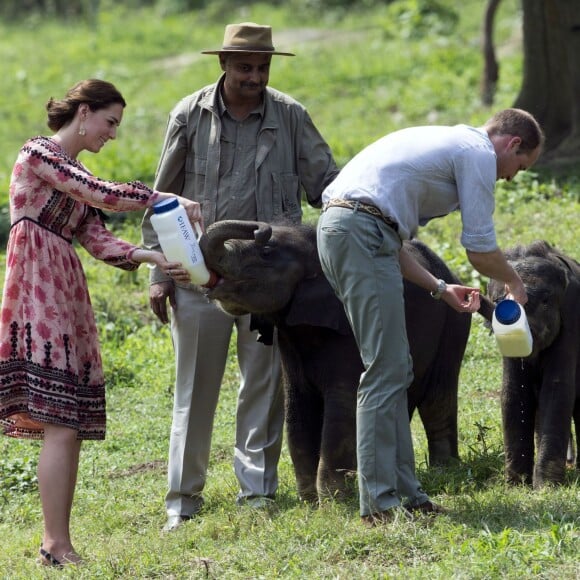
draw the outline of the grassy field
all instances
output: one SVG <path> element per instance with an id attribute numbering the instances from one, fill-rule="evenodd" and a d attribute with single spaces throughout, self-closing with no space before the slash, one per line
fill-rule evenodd
<path id="1" fill-rule="evenodd" d="M 504 485 L 499 396 L 502 363 L 493 338 L 475 317 L 461 375 L 459 411 L 461 464 L 443 470 L 428 467 L 425 436 L 418 418 L 412 420 L 418 475 L 427 491 L 451 512 L 433 521 L 400 522 L 383 529 L 368 530 L 359 523 L 357 499 L 314 509 L 298 502 L 289 454 L 284 447 L 280 468 L 280 487 L 275 509 L 260 512 L 234 507 L 237 485 L 231 465 L 238 375 L 235 352 L 231 351 L 217 413 L 204 512 L 172 535 L 162 535 L 167 453 L 173 390 L 173 357 L 168 329 L 157 324 L 148 308 L 146 269 L 130 274 L 103 266 L 82 253 L 99 327 L 108 386 L 108 433 L 106 441 L 84 443 L 73 520 L 75 544 L 88 563 L 78 570 L 48 571 L 34 564 L 43 531 L 35 475 L 39 444 L 0 437 L 0 578 L 273 578 L 564 579 L 580 577 L 580 485 L 577 472 L 570 471 L 565 486 L 536 492 Z M 111 7 L 101 13 L 96 27 L 31 19 L 20 25 L 0 25 L 0 58 L 5 85 L 0 94 L 0 215 L 5 226 L 9 176 L 18 148 L 29 135 L 47 133 L 43 104 L 82 78 L 97 76 L 113 81 L 129 102 L 118 138 L 99 155 L 82 158 L 97 175 L 152 182 L 168 112 L 178 99 L 218 77 L 217 57 L 199 55 L 199 51 L 221 45 L 224 23 L 247 20 L 273 24 L 275 46 L 297 53 L 295 58 L 274 57 L 270 83 L 304 102 L 342 164 L 366 144 L 394 128 L 423 123 L 483 123 L 493 112 L 479 103 L 481 0 L 441 0 L 438 13 L 420 14 L 418 7 L 434 3 L 407 0 L 365 13 L 311 14 L 259 5 L 218 15 L 209 12 L 163 17 L 151 10 L 137 13 Z M 579 175 L 556 180 L 545 173 L 531 172 L 511 184 L 498 184 L 497 235 L 503 247 L 544 238 L 578 259 Z M 521 72 L 521 17 L 516 0 L 503 1 L 498 16 L 496 38 L 502 69 L 495 109 L 511 105 L 518 92 Z M 431 223 L 421 235 L 465 281 L 486 284 L 469 269 L 458 241 L 458 215 Z M 121 236 L 139 242 L 138 215 L 112 223 Z M 442 9 L 459 10 L 457 23 Z M 318 212 L 306 209 L 305 218 L 314 222 Z"/>

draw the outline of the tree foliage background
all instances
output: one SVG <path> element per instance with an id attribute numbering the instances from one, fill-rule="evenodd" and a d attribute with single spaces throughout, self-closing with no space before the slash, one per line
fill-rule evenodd
<path id="1" fill-rule="evenodd" d="M 72 18 L 94 18 L 100 8 L 105 8 L 112 3 L 122 4 L 128 8 L 155 7 L 164 13 L 177 13 L 206 8 L 211 4 L 224 9 L 228 7 L 239 8 L 239 0 L 122 0 L 118 2 L 114 0 L 3 0 L 0 6 L 0 17 L 19 20 L 36 16 L 46 16 Z M 389 3 L 395 0 L 291 0 L 291 3 L 299 7 L 311 9 L 364 7 Z M 269 5 L 280 5 L 288 2 L 288 0 L 270 0 Z M 249 0 L 245 4 L 250 5 L 257 2 Z M 433 0 L 427 1 L 432 4 Z"/>
<path id="2" fill-rule="evenodd" d="M 580 150 L 580 61 L 577 57 L 580 44 L 580 3 L 576 0 L 519 0 L 523 12 L 524 64 L 520 94 L 513 104 L 534 113 L 543 126 L 547 137 L 545 153 L 540 160 L 541 164 L 570 171 L 576 166 Z M 130 9 L 151 8 L 160 15 L 179 14 L 201 9 L 218 17 L 228 12 L 241 9 L 239 0 L 4 0 L 0 5 L 0 17 L 7 21 L 30 22 L 32 26 L 41 18 L 85 21 L 94 28 L 99 27 L 99 15 L 114 6 Z M 332 11 L 338 15 L 354 10 L 390 4 L 401 5 L 401 10 L 413 12 L 428 21 L 429 14 L 436 14 L 438 22 L 448 22 L 452 28 L 457 15 L 438 0 L 269 0 L 268 6 L 285 5 L 298 13 Z M 487 0 L 487 13 L 482 22 L 482 50 L 485 61 L 483 67 L 482 100 L 484 104 L 491 104 L 500 78 L 499 71 L 501 67 L 493 52 L 493 19 L 501 0 Z M 260 4 L 257 0 L 246 0 L 244 7 Z"/>

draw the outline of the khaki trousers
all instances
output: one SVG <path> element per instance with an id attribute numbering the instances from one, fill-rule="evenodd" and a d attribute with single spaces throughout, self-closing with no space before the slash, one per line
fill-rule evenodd
<path id="1" fill-rule="evenodd" d="M 177 310 L 172 311 L 171 327 L 176 363 L 176 377 L 173 416 L 170 439 L 168 469 L 169 490 L 166 496 L 167 515 L 193 515 L 199 511 L 203 503 L 202 492 L 205 484 L 210 454 L 213 423 L 233 329 L 237 328 L 237 356 L 241 377 L 238 394 L 236 417 L 236 436 L 234 452 L 234 470 L 240 486 L 239 497 L 260 496 L 274 496 L 278 486 L 277 467 L 282 445 L 284 411 L 279 354 L 276 335 L 273 347 L 256 342 L 257 333 L 249 330 L 250 316 L 233 317 L 224 313 L 198 292 L 176 287 Z"/>
<path id="2" fill-rule="evenodd" d="M 324 272 L 339 298 L 343 303 L 357 342 L 365 370 L 361 376 L 358 390 L 356 424 L 357 428 L 357 452 L 360 510 L 362 516 L 386 510 L 400 504 L 402 497 L 406 497 L 411 505 L 418 505 L 429 499 L 415 475 L 415 461 L 407 405 L 407 390 L 413 379 L 412 365 L 407 338 L 404 307 L 403 282 L 399 264 L 400 240 L 394 230 L 378 218 L 359 211 L 337 207 L 331 207 L 321 214 L 318 224 L 318 250 Z"/>

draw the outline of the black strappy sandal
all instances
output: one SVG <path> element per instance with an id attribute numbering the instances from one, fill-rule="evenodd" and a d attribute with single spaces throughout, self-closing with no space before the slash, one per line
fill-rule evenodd
<path id="1" fill-rule="evenodd" d="M 42 545 L 39 550 L 41 558 L 41 564 L 47 566 L 62 568 L 63 564 L 50 553 L 42 548 Z"/>

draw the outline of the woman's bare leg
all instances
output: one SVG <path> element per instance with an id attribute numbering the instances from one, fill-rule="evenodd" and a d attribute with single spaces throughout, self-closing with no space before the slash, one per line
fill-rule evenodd
<path id="1" fill-rule="evenodd" d="M 45 427 L 44 443 L 40 455 L 38 467 L 38 475 L 40 495 L 44 519 L 43 549 L 62 563 L 78 563 L 81 559 L 76 553 L 72 544 L 70 534 L 70 520 L 78 470 L 81 441 L 77 439 L 77 431 L 60 425 L 47 425 Z"/>

